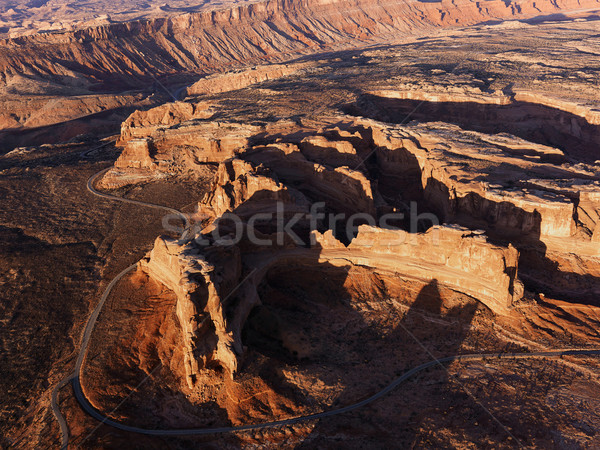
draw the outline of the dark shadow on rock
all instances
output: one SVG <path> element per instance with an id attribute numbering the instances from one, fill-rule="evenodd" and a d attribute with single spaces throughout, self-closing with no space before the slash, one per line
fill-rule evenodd
<path id="1" fill-rule="evenodd" d="M 109 133 L 117 134 L 121 123 L 125 118 L 135 110 L 140 108 L 137 106 L 121 107 L 99 112 L 89 115 L 60 123 L 44 126 L 32 128 L 23 128 L 4 130 L 0 131 L 0 153 L 5 153 L 17 147 L 36 146 L 44 144 L 55 144 L 67 141 L 77 136 L 89 133 L 93 133 L 97 135 L 101 135 Z"/>
<path id="2" fill-rule="evenodd" d="M 373 368 L 363 367 L 356 369 L 360 381 L 353 386 L 347 386 L 330 409 L 334 409 L 363 400 L 375 394 L 405 372 L 428 361 L 462 353 L 461 346 L 468 333 L 472 319 L 479 305 L 475 300 L 453 306 L 446 305 L 441 291 L 448 293 L 435 279 L 422 287 L 407 313 L 397 322 L 393 330 L 382 338 L 373 330 L 360 337 L 364 342 L 364 352 L 362 358 L 368 357 Z M 437 411 L 438 404 L 446 400 L 448 390 L 456 390 L 445 373 L 439 375 L 440 371 L 430 369 L 407 381 L 385 396 L 364 407 L 342 415 L 321 419 L 299 448 L 329 447 L 341 444 L 340 439 L 346 439 L 345 444 L 360 448 L 415 448 L 423 445 L 422 436 L 433 430 L 423 429 L 422 419 L 426 417 L 429 411 Z M 434 388 L 422 385 L 432 376 L 436 381 Z M 400 310 L 389 310 L 390 316 L 400 316 Z M 380 369 L 386 373 L 382 377 L 379 373 Z M 474 405 L 468 405 L 479 414 Z M 464 399 L 464 403 L 469 403 L 470 399 Z M 383 361 L 385 369 L 381 369 Z"/>
<path id="3" fill-rule="evenodd" d="M 493 134 L 506 132 L 530 141 L 559 148 L 568 156 L 583 162 L 593 162 L 600 158 L 597 142 L 600 138 L 600 126 L 588 123 L 586 119 L 571 113 L 543 105 L 521 101 L 514 101 L 507 105 L 484 104 L 473 102 L 434 102 L 404 99 L 385 98 L 370 94 L 363 94 L 356 103 L 345 108 L 345 112 L 355 115 L 362 115 L 378 120 L 396 123 L 405 123 L 409 120 L 417 120 L 423 122 L 435 122 L 440 121 L 455 124 L 464 129 Z"/>

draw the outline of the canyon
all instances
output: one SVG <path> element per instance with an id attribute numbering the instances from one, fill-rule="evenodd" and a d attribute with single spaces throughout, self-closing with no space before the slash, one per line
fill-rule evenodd
<path id="1" fill-rule="evenodd" d="M 3 326 L 0 330 L 7 397 L 2 412 L 3 447 L 59 446 L 100 448 L 136 445 L 149 448 L 226 447 L 396 447 L 595 448 L 600 441 L 598 402 L 600 365 L 593 352 L 600 348 L 600 110 L 597 102 L 599 77 L 598 1 L 471 2 L 269 0 L 198 5 L 180 1 L 155 9 L 139 7 L 86 24 L 86 7 L 45 33 L 31 32 L 60 1 L 41 5 L 0 43 L 0 188 L 2 203 Z M 433 364 L 394 389 L 385 388 L 428 362 Z M 480 355 L 478 360 L 447 360 L 465 354 Z M 567 348 L 591 353 L 562 354 Z M 528 359 L 536 351 L 548 356 Z"/>
<path id="2" fill-rule="evenodd" d="M 542 14 L 560 14 L 562 10 L 586 10 L 600 7 L 598 0 L 578 2 L 568 0 L 536 2 L 535 7 L 526 1 L 518 2 L 487 1 L 484 8 L 479 2 L 467 1 L 458 3 L 390 1 L 334 1 L 328 2 L 272 0 L 211 7 L 204 11 L 177 14 L 173 16 L 103 24 L 74 30 L 15 37 L 0 41 L 0 97 L 4 106 L 0 109 L 0 131 L 52 125 L 100 113 L 116 113 L 123 102 L 124 91 L 134 91 L 150 105 L 163 103 L 199 77 L 266 62 L 280 62 L 322 51 L 414 39 L 421 35 L 449 27 L 463 26 L 503 19 L 523 19 Z M 259 80 L 270 75 L 245 72 L 236 82 L 240 87 L 243 78 Z M 196 89 L 210 89 L 210 83 L 220 83 L 206 79 L 189 88 L 192 95 Z M 35 111 L 53 108 L 61 113 L 39 116 Z M 135 108 L 141 106 L 129 96 L 128 103 Z M 26 146 L 28 140 L 22 139 L 12 146 Z M 116 116 L 113 125 L 122 121 L 124 117 Z M 60 96 L 62 105 L 55 105 L 55 98 Z M 99 94 L 107 98 L 98 103 Z"/>
<path id="3" fill-rule="evenodd" d="M 181 153 L 172 152 L 169 161 L 159 151 L 150 156 L 147 140 L 143 149 L 135 153 L 139 139 L 130 139 L 114 168 L 104 178 L 132 180 L 128 171 L 137 171 L 142 160 L 151 177 L 194 173 L 194 161 L 211 160 L 215 154 L 213 141 L 199 139 L 205 132 L 218 142 L 218 133 L 223 127 L 233 132 L 227 136 L 237 141 L 223 155 L 231 160 L 219 165 L 212 189 L 198 206 L 198 215 L 210 219 L 194 242 L 158 241 L 142 268 L 155 279 L 171 281 L 166 285 L 178 293 L 177 308 L 180 323 L 194 324 L 198 316 L 212 317 L 203 327 L 194 326 L 184 334 L 204 336 L 214 329 L 212 342 L 220 343 L 201 358 L 219 362 L 232 375 L 237 369 L 237 358 L 242 356 L 241 330 L 251 310 L 261 302 L 256 290 L 263 276 L 273 265 L 304 261 L 330 265 L 368 266 L 374 274 L 392 276 L 395 272 L 427 283 L 433 280 L 478 299 L 494 312 L 501 315 L 522 298 L 524 289 L 518 273 L 523 273 L 531 290 L 554 296 L 563 294 L 572 298 L 578 291 L 593 303 L 600 288 L 597 283 L 600 252 L 597 242 L 600 182 L 593 165 L 586 172 L 581 165 L 571 168 L 559 150 L 506 135 L 489 136 L 440 122 L 394 126 L 370 120 L 341 116 L 320 119 L 319 130 L 285 121 L 251 126 L 194 122 L 184 135 L 193 135 L 193 157 L 177 160 Z M 306 224 L 317 200 L 323 203 L 323 213 L 342 214 L 342 221 L 352 214 L 363 214 L 359 219 L 380 223 L 385 216 L 397 220 L 391 230 L 361 225 L 356 236 L 340 233 L 350 244 L 346 247 L 329 229 L 323 234 Z M 281 214 L 305 214 L 294 232 L 285 238 L 268 234 L 277 226 L 248 221 L 254 213 L 275 219 L 279 207 Z M 225 319 L 221 300 L 238 284 L 241 298 L 234 299 L 238 309 Z M 237 261 L 227 275 L 206 278 L 206 274 L 229 266 L 206 261 L 203 257 Z M 178 148 L 181 127 L 178 123 L 173 141 L 163 138 L 170 134 L 161 128 L 161 145 L 165 148 Z M 415 212 L 402 214 L 416 204 L 431 212 L 432 223 L 423 224 Z M 245 230 L 243 239 L 224 218 L 229 214 L 236 214 Z M 224 257 L 220 237 L 233 232 L 236 238 Z M 253 268 L 249 282 L 239 266 Z M 199 286 L 186 280 L 201 276 L 206 279 Z M 178 263 L 166 254 L 187 255 Z M 197 380 L 197 370 L 189 369 L 186 376 Z M 581 285 L 582 277 L 590 277 L 592 284 Z M 126 126 L 123 141 L 133 132 Z M 276 242 L 282 248 L 275 250 L 268 243 Z M 317 232 L 303 241 L 299 236 Z M 191 344 L 187 354 L 198 353 Z M 268 242 L 263 249 L 255 242 Z M 438 224 L 458 224 L 464 228 Z M 304 248 L 310 242 L 315 248 Z M 427 231 L 417 232 L 422 225 Z"/>

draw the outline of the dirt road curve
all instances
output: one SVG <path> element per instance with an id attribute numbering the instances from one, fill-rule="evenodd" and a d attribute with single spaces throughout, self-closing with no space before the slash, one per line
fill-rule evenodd
<path id="1" fill-rule="evenodd" d="M 81 345 L 74 372 L 59 383 L 52 393 L 52 409 L 60 425 L 62 434 L 62 445 L 65 449 L 68 444 L 68 427 L 60 412 L 57 402 L 58 390 L 71 381 L 76 399 L 87 413 L 104 424 L 125 431 L 148 435 L 162 436 L 201 435 L 260 429 L 272 427 L 291 425 L 301 422 L 319 419 L 346 413 L 367 405 L 388 394 L 398 386 L 418 373 L 437 365 L 442 365 L 457 361 L 480 361 L 488 359 L 511 359 L 554 358 L 566 356 L 600 356 L 600 349 L 578 349 L 558 350 L 530 353 L 498 353 L 459 355 L 446 357 L 438 360 L 433 360 L 412 369 L 403 374 L 383 389 L 366 399 L 348 406 L 318 413 L 269 422 L 237 426 L 213 428 L 169 429 L 147 429 L 127 425 L 114 420 L 106 416 L 92 406 L 84 394 L 81 384 L 82 367 L 91 335 L 98 317 L 106 300 L 114 287 L 122 277 L 134 269 L 137 265 L 132 265 L 125 269 L 110 282 L 87 322 L 81 341 Z M 89 191 L 96 196 L 106 199 L 165 210 L 178 215 L 189 225 L 186 217 L 178 211 L 171 208 L 123 198 L 100 192 L 94 188 L 95 181 L 109 169 L 105 169 L 90 178 L 87 185 Z"/>

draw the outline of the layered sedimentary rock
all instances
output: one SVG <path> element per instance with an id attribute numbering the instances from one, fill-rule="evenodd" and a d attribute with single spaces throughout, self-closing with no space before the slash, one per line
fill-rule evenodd
<path id="1" fill-rule="evenodd" d="M 479 80 L 479 86 L 470 83 L 466 83 L 454 76 L 448 76 L 444 83 L 438 84 L 424 80 L 417 83 L 400 83 L 395 90 L 380 90 L 369 92 L 369 94 L 385 98 L 407 100 L 414 100 L 439 103 L 475 103 L 497 105 L 508 105 L 520 102 L 542 105 L 559 111 L 563 111 L 585 119 L 590 125 L 600 125 L 600 109 L 592 104 L 575 100 L 563 99 L 557 96 L 546 95 L 535 92 L 518 89 L 514 91 L 510 90 L 499 90 L 491 92 L 485 90 L 485 84 Z"/>
<path id="2" fill-rule="evenodd" d="M 346 249 L 332 242 L 331 234 L 327 239 L 316 239 L 322 246 L 321 259 L 332 261 L 338 253 L 340 259 L 350 261 L 354 264 L 368 267 L 379 273 L 386 272 L 428 281 L 435 280 L 439 283 L 480 300 L 495 312 L 503 312 L 522 296 L 523 288 L 517 277 L 519 252 L 513 247 L 496 246 L 488 242 L 484 231 L 472 231 L 462 227 L 436 226 L 423 233 L 408 233 L 402 230 L 392 230 L 364 225 L 359 228 L 357 236 Z"/>
<path id="3" fill-rule="evenodd" d="M 545 274 L 560 268 L 552 277 L 556 282 L 556 292 L 575 292 L 583 285 L 581 293 L 597 291 L 600 250 L 597 245 L 599 216 L 598 186 L 600 174 L 595 166 L 567 163 L 561 150 L 505 134 L 492 135 L 464 130 L 457 126 L 441 123 L 394 125 L 339 115 L 325 120 L 325 125 L 317 128 L 309 121 L 301 125 L 285 121 L 251 125 L 186 122 L 155 132 L 152 136 L 178 136 L 182 129 L 196 134 L 192 159 L 180 148 L 153 153 L 144 151 L 134 158 L 127 151 L 122 158 L 135 167 L 155 165 L 154 173 L 178 176 L 193 172 L 200 162 L 233 156 L 233 160 L 222 165 L 213 192 L 201 206 L 214 218 L 227 211 L 237 211 L 245 219 L 255 212 L 277 212 L 272 202 L 278 201 L 289 208 L 289 213 L 306 211 L 309 203 L 322 202 L 326 210 L 348 215 L 358 213 L 377 218 L 388 212 L 405 212 L 401 227 L 413 227 L 412 232 L 428 228 L 434 221 L 413 223 L 407 216 L 411 202 L 417 202 L 420 210 L 434 214 L 438 223 L 452 223 L 473 229 L 483 229 L 495 242 L 506 246 L 510 243 L 526 251 L 521 269 L 535 286 L 549 286 Z M 210 139 L 219 139 L 219 132 L 234 140 L 233 151 L 215 152 L 211 145 L 199 146 L 203 136 L 212 132 Z M 147 145 L 141 141 L 131 141 L 131 145 Z M 578 280 L 585 275 L 585 285 Z"/>
<path id="4" fill-rule="evenodd" d="M 206 119 L 212 117 L 215 113 L 213 106 L 210 102 L 197 102 L 193 103 L 179 102 L 169 103 L 144 111 L 137 111 L 130 115 L 121 125 L 120 143 L 124 144 L 131 139 L 140 138 L 147 138 L 160 128 L 166 128 L 193 119 Z"/>
<path id="5" fill-rule="evenodd" d="M 156 169 L 156 165 L 151 155 L 154 151 L 152 144 L 148 139 L 140 138 L 140 139 L 131 139 L 115 163 L 115 168 L 128 169 L 146 169 L 150 171 Z"/>
<path id="6" fill-rule="evenodd" d="M 243 355 L 242 329 L 251 310 L 260 303 L 259 286 L 266 274 L 273 268 L 290 264 L 299 267 L 333 266 L 338 267 L 360 266 L 368 268 L 374 273 L 390 277 L 400 277 L 427 282 L 433 281 L 478 299 L 495 312 L 502 314 L 523 294 L 523 288 L 517 276 L 519 253 L 513 246 L 504 247 L 489 243 L 483 233 L 452 226 L 436 226 L 423 233 L 412 233 L 364 225 L 359 227 L 357 235 L 347 247 L 335 238 L 331 230 L 322 234 L 313 229 L 310 247 L 288 241 L 280 245 L 276 236 L 283 231 L 276 227 L 271 234 L 259 232 L 258 239 L 252 214 L 260 214 L 274 226 L 280 218 L 276 214 L 280 204 L 304 214 L 304 226 L 308 222 L 310 203 L 300 191 L 279 182 L 279 167 L 274 165 L 267 170 L 240 159 L 223 162 L 216 174 L 212 191 L 200 205 L 202 210 L 211 212 L 211 222 L 198 235 L 183 242 L 157 240 L 154 249 L 141 264 L 142 269 L 176 293 L 178 300 L 177 312 L 185 337 L 187 379 L 191 388 L 201 368 L 216 363 L 233 376 Z M 214 238 L 219 219 L 231 213 L 236 214 L 242 228 L 227 242 Z M 198 318 L 201 313 L 207 314 L 208 326 Z M 223 229 L 231 231 L 226 225 L 217 234 L 220 239 L 223 235 Z M 339 180 L 338 189 L 345 189 L 343 180 Z M 238 286 L 234 294 L 226 287 Z M 255 156 L 260 153 L 254 148 L 249 152 Z M 230 308 L 224 307 L 229 301 L 236 306 Z"/>
<path id="7" fill-rule="evenodd" d="M 11 108 L 0 112 L 0 128 L 51 126 L 106 111 L 120 113 L 120 109 L 132 105 L 142 106 L 142 101 L 129 91 L 134 90 L 147 97 L 143 102 L 147 106 L 161 100 L 157 96 L 179 97 L 184 85 L 193 83 L 198 77 L 259 63 L 258 68 L 200 80 L 195 88 L 198 93 L 216 93 L 299 73 L 297 64 L 266 66 L 265 62 L 281 62 L 327 49 L 352 48 L 375 42 L 400 40 L 437 29 L 512 18 L 519 19 L 556 12 L 563 14 L 566 10 L 599 7 L 598 0 L 577 1 L 573 0 L 531 2 L 515 1 L 459 2 L 432 2 L 341 0 L 331 2 L 271 0 L 227 7 L 219 5 L 221 9 L 125 23 L 106 23 L 71 31 L 46 33 L 3 40 L 0 44 L 0 99 Z M 598 123 L 598 112 L 596 106 L 548 96 L 542 103 L 567 109 L 590 119 L 591 123 Z M 37 136 L 15 140 L 3 136 L 8 151 L 17 146 L 33 145 L 43 141 Z M 95 132 L 108 133 L 122 119 L 113 117 L 110 124 L 95 124 Z M 82 127 L 76 132 L 60 131 L 57 142 L 91 131 Z M 583 45 L 582 49 L 594 49 L 593 45 L 576 41 L 571 46 Z M 536 94 L 518 91 L 525 101 Z"/>
<path id="8" fill-rule="evenodd" d="M 305 152 L 301 151 L 297 144 L 291 143 L 275 143 L 264 146 L 260 145 L 249 148 L 243 157 L 249 161 L 266 166 L 275 172 L 279 179 L 291 184 L 313 198 L 318 198 L 325 202 L 330 208 L 352 214 L 359 212 L 375 215 L 375 193 L 370 179 L 362 172 L 355 167 L 342 166 L 336 167 L 336 163 L 349 155 L 355 160 L 359 160 L 358 156 L 355 151 L 340 154 L 333 147 L 328 155 L 334 161 L 331 166 L 318 163 L 305 156 Z M 353 148 L 348 142 L 344 150 Z M 315 159 L 323 161 L 327 158 L 322 156 Z"/>
<path id="9" fill-rule="evenodd" d="M 568 112 L 583 118 L 590 124 L 595 125 L 600 125 L 600 109 L 595 104 L 580 104 L 571 100 L 563 99 L 526 91 L 517 91 L 513 98 L 517 101 L 535 103 L 547 106 L 559 110 Z"/>
<path id="10" fill-rule="evenodd" d="M 426 199 L 436 210 L 442 220 L 455 221 L 461 215 L 473 219 L 479 218 L 493 225 L 497 224 L 498 231 L 507 235 L 514 234 L 532 235 L 541 239 L 548 238 L 570 237 L 576 234 L 578 225 L 575 214 L 576 205 L 572 196 L 564 195 L 568 188 L 558 188 L 558 184 L 546 178 L 544 185 L 531 183 L 530 177 L 535 174 L 573 180 L 563 180 L 563 185 L 579 185 L 589 183 L 595 187 L 595 172 L 565 164 L 557 165 L 537 162 L 526 154 L 519 154 L 510 150 L 524 144 L 516 138 L 511 139 L 517 146 L 502 142 L 500 147 L 493 146 L 500 141 L 472 132 L 465 132 L 454 126 L 438 123 L 437 124 L 399 127 L 372 126 L 373 138 L 378 150 L 379 162 L 383 175 L 398 179 L 412 172 L 420 175 L 422 188 Z M 529 143 L 526 148 L 530 154 L 548 155 L 547 147 Z M 555 149 L 549 154 L 557 154 Z"/>
<path id="11" fill-rule="evenodd" d="M 140 268 L 177 294 L 176 314 L 181 328 L 184 360 L 188 385 L 193 386 L 200 369 L 220 366 L 234 373 L 237 367 L 237 360 L 233 355 L 233 337 L 229 331 L 224 310 L 226 305 L 222 302 L 236 286 L 241 273 L 240 256 L 236 247 L 221 248 L 217 247 L 200 253 L 191 241 L 185 244 L 165 238 L 158 238 L 151 252 L 140 263 Z"/>
<path id="12" fill-rule="evenodd" d="M 593 142 L 598 129 L 594 124 L 593 107 L 573 93 L 589 89 L 598 72 L 585 67 L 568 86 L 569 104 L 552 103 L 563 91 L 507 74 L 504 66 L 533 57 L 524 52 L 492 50 L 490 73 L 461 65 L 466 49 L 471 51 L 480 40 L 456 50 L 455 60 L 436 61 L 453 51 L 448 35 L 426 44 L 396 46 L 397 57 L 388 48 L 336 54 L 293 80 L 274 81 L 257 89 L 223 81 L 223 92 L 211 94 L 210 105 L 198 103 L 205 117 L 194 117 L 197 99 L 189 98 L 190 106 L 168 106 L 147 115 L 140 113 L 124 126 L 121 141 L 128 145 L 143 137 L 149 142 L 148 152 L 124 153 L 122 173 L 135 171 L 138 164 L 155 164 L 148 174 L 177 177 L 192 174 L 206 161 L 220 163 L 210 194 L 198 206 L 211 219 L 198 228 L 209 246 L 197 249 L 200 254 L 213 247 L 217 235 L 235 235 L 236 228 L 218 219 L 231 212 L 240 216 L 244 238 L 238 243 L 243 268 L 234 307 L 228 313 L 226 330 L 232 341 L 222 366 L 230 373 L 244 354 L 241 331 L 251 310 L 260 302 L 261 281 L 281 267 L 308 268 L 325 273 L 333 266 L 340 274 L 361 267 L 379 276 L 381 292 L 390 295 L 403 280 L 436 281 L 439 285 L 476 298 L 497 314 L 505 314 L 527 288 L 527 298 L 540 294 L 594 302 L 600 290 L 600 202 L 600 171 Z M 277 203 L 290 213 L 305 214 L 322 201 L 314 222 L 299 219 L 294 230 L 305 242 L 278 239 Z M 218 141 L 225 136 L 239 138 L 232 151 L 217 152 L 203 141 L 210 137 Z M 532 68 L 539 79 L 558 77 L 558 69 L 539 65 Z M 587 58 L 570 52 L 570 71 L 589 62 Z M 513 23 L 516 36 L 534 32 L 524 24 Z M 315 72 L 332 93 L 315 84 Z M 482 36 L 495 31 L 491 25 L 478 31 Z M 434 57 L 426 52 L 437 45 L 441 53 Z M 523 98 L 523 92 L 540 93 L 539 98 Z M 251 228 L 254 213 L 266 213 Z M 499 39 L 506 37 L 506 28 L 498 24 Z M 384 225 L 381 219 L 390 213 L 395 217 Z M 357 221 L 350 221 L 350 214 L 364 214 Z M 335 105 L 322 113 L 321 104 Z M 175 107 L 183 113 L 164 114 Z M 350 225 L 364 225 L 349 233 Z M 251 229 L 260 242 L 248 237 Z M 418 61 L 408 68 L 406 61 Z"/>
<path id="13" fill-rule="evenodd" d="M 504 145 L 498 148 L 489 147 L 490 140 L 479 134 L 455 129 L 457 140 L 448 132 L 452 127 L 443 123 L 395 128 L 376 126 L 373 133 L 385 183 L 396 182 L 401 183 L 403 179 L 420 180 L 418 196 L 444 221 L 482 229 L 501 242 L 511 242 L 523 251 L 521 269 L 531 289 L 541 289 L 551 294 L 592 301 L 600 290 L 600 248 L 597 243 L 597 212 L 600 205 L 597 200 L 599 174 L 596 166 L 563 163 L 559 165 L 542 162 L 525 154 L 517 155 Z M 530 149 L 543 153 L 532 143 Z"/>
<path id="14" fill-rule="evenodd" d="M 70 120 L 76 117 L 85 117 L 104 111 L 117 111 L 121 108 L 135 104 L 142 106 L 143 95 L 139 94 L 128 93 L 117 95 L 73 95 L 78 89 L 66 88 L 50 93 L 29 92 L 22 87 L 24 83 L 14 82 L 15 86 L 10 89 L 12 95 L 8 98 L 4 98 L 0 106 L 0 129 L 33 128 Z M 0 99 L 2 94 L 0 90 Z"/>
<path id="15" fill-rule="evenodd" d="M 202 163 L 217 163 L 231 157 L 248 145 L 250 137 L 262 131 L 260 126 L 230 122 L 206 121 L 197 121 L 184 126 L 179 126 L 171 128 L 159 128 L 150 138 L 152 144 L 156 150 L 155 159 L 159 170 L 170 170 L 188 165 L 191 170 L 194 165 Z"/>
<path id="16" fill-rule="evenodd" d="M 186 89 L 187 96 L 200 95 L 215 94 L 243 88 L 266 81 L 277 79 L 295 74 L 310 67 L 313 64 L 307 63 L 299 63 L 295 64 L 282 64 L 262 65 L 227 73 L 212 75 L 205 78 L 201 79 Z"/>
<path id="17" fill-rule="evenodd" d="M 332 166 L 340 167 L 343 166 L 357 168 L 363 163 L 361 157 L 351 142 L 343 140 L 333 140 L 323 136 L 316 135 L 306 137 L 301 141 L 300 146 L 302 153 L 308 158 L 314 161 Z"/>
<path id="18" fill-rule="evenodd" d="M 0 81 L 15 73 L 45 77 L 64 74 L 75 63 L 80 71 L 92 80 L 100 79 L 131 83 L 130 75 L 148 77 L 147 65 L 151 64 L 155 76 L 178 72 L 212 70 L 223 65 L 267 58 L 282 58 L 294 52 L 309 51 L 354 40 L 364 41 L 380 35 L 395 32 L 403 33 L 420 28 L 464 25 L 511 17 L 526 17 L 563 10 L 599 7 L 596 0 L 577 1 L 571 0 L 530 2 L 526 1 L 489 1 L 484 4 L 475 1 L 433 3 L 429 2 L 342 0 L 323 2 L 312 0 L 293 2 L 282 0 L 271 0 L 214 11 L 185 14 L 176 17 L 155 19 L 119 24 L 109 24 L 70 32 L 22 37 L 3 41 L 0 45 Z M 143 53 L 144 59 L 135 56 Z"/>
<path id="19" fill-rule="evenodd" d="M 303 194 L 296 189 L 287 186 L 275 180 L 266 172 L 257 171 L 251 163 L 238 159 L 234 159 L 220 164 L 215 177 L 212 190 L 200 204 L 201 210 L 214 219 L 218 218 L 229 212 L 233 212 L 241 218 L 247 218 L 256 214 L 277 214 L 277 204 L 280 203 L 285 209 L 285 214 L 298 213 L 309 213 L 309 202 Z"/>
<path id="20" fill-rule="evenodd" d="M 205 163 L 218 163 L 231 157 L 242 150 L 248 145 L 250 137 L 258 133 L 263 128 L 259 126 L 222 122 L 194 122 L 184 126 L 168 127 L 149 126 L 145 121 L 137 128 L 139 115 L 130 118 L 124 126 L 126 137 L 121 136 L 121 143 L 124 149 L 113 168 L 100 180 L 100 187 L 111 188 L 147 181 L 153 178 L 163 178 L 169 176 L 195 179 L 201 172 Z M 162 120 L 166 108 L 160 108 L 156 116 Z M 150 129 L 150 136 L 145 134 Z M 145 135 L 149 137 L 137 137 Z"/>

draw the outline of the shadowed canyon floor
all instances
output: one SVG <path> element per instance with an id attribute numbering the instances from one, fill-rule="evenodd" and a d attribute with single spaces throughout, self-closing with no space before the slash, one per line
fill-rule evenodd
<path id="1" fill-rule="evenodd" d="M 32 85 L 19 81 L 5 64 L 6 93 L 20 99 L 20 89 L 43 86 L 4 127 L 0 164 L 2 316 L 1 334 L 4 398 L 0 415 L 3 447 L 59 447 L 62 435 L 50 408 L 50 392 L 73 370 L 85 324 L 108 283 L 129 264 L 138 266 L 117 283 L 101 310 L 87 347 L 80 380 L 83 393 L 96 410 L 121 423 L 151 429 L 203 428 L 261 423 L 334 409 L 368 398 L 410 369 L 437 358 L 470 353 L 527 352 L 600 346 L 600 112 L 598 105 L 600 46 L 597 12 L 586 12 L 434 30 L 444 17 L 404 27 L 420 34 L 385 40 L 378 22 L 360 49 L 353 27 L 344 32 L 355 48 L 349 49 L 317 27 L 310 38 L 323 43 L 301 51 L 278 42 L 286 51 L 269 53 L 272 63 L 243 67 L 241 61 L 256 56 L 249 46 L 198 69 L 196 57 L 163 42 L 150 63 L 178 100 L 174 101 L 154 79 L 147 90 L 131 89 L 132 77 L 147 78 L 145 65 L 123 65 L 118 51 L 104 69 L 73 65 L 68 75 L 57 68 L 52 49 L 26 74 Z M 566 357 L 519 360 L 462 361 L 424 371 L 376 402 L 346 414 L 268 429 L 198 437 L 149 437 L 98 424 L 81 409 L 69 384 L 59 390 L 58 407 L 68 424 L 70 447 L 96 448 L 137 446 L 147 448 L 226 447 L 327 447 L 594 448 L 600 446 L 600 363 L 596 357 Z M 193 227 L 179 240 L 181 222 L 162 211 L 96 197 L 85 190 L 88 178 L 107 168 L 94 187 L 116 196 L 174 208 L 187 214 Z M 79 107 L 50 119 L 30 112 L 53 101 L 58 111 L 75 101 Z M 102 86 L 103 97 L 90 95 L 105 69 L 116 78 L 114 91 Z M 95 33 L 111 32 L 110 26 L 81 34 L 97 57 L 103 44 Z M 287 236 L 278 233 L 277 213 L 283 220 L 302 214 Z M 48 48 L 77 53 L 77 40 L 59 44 L 52 35 Z M 244 233 L 237 243 L 220 239 L 237 235 L 237 225 L 226 217 L 233 212 Z M 71 80 L 82 90 L 60 102 Z M 320 203 L 323 216 L 311 224 L 311 208 Z M 38 35 L 29 38 L 28 51 L 39 45 Z M 7 40 L 0 47 L 0 56 L 14 44 Z M 417 10 L 438 7 L 430 3 L 413 6 Z M 229 62 L 241 67 L 222 72 Z M 349 215 L 363 215 L 352 224 Z"/>

